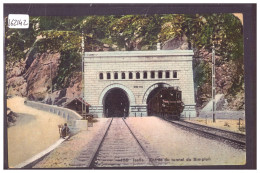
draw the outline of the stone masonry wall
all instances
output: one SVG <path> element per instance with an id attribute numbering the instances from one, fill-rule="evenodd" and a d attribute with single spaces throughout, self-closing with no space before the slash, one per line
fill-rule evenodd
<path id="1" fill-rule="evenodd" d="M 85 73 L 84 77 L 85 87 L 85 99 L 91 106 L 90 111 L 95 112 L 101 117 L 100 111 L 103 111 L 103 101 L 105 93 L 110 89 L 117 87 L 121 88 L 126 92 L 130 102 L 130 116 L 134 116 L 133 112 L 137 111 L 135 107 L 141 108 L 142 115 L 146 115 L 146 102 L 145 95 L 149 95 L 149 88 L 159 83 L 163 83 L 172 86 L 179 87 L 182 92 L 182 97 L 184 104 L 189 106 L 192 111 L 189 116 L 196 116 L 195 110 L 194 89 L 192 65 L 192 58 L 193 52 L 189 50 L 168 51 L 162 50 L 160 51 L 151 51 L 117 52 L 90 52 L 85 54 L 85 63 L 84 67 Z M 129 72 L 133 72 L 133 79 L 128 79 Z M 151 71 L 155 71 L 155 77 L 151 79 Z M 143 79 L 143 73 L 147 71 L 147 79 Z M 140 79 L 135 78 L 138 71 L 140 74 Z M 107 73 L 110 73 L 112 79 L 107 79 Z M 118 79 L 114 79 L 114 73 L 118 73 Z M 126 78 L 122 79 L 122 74 L 124 71 Z M 169 78 L 166 78 L 166 72 L 169 72 Z M 103 73 L 103 79 L 100 79 L 100 73 Z M 177 76 L 174 77 L 174 72 L 177 72 Z M 161 73 L 161 78 L 159 78 L 159 73 Z"/>

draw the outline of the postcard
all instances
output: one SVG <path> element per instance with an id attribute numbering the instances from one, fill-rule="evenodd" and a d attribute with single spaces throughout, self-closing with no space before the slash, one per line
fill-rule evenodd
<path id="1" fill-rule="evenodd" d="M 254 80 L 255 76 L 255 50 L 248 47 L 255 47 L 255 4 L 245 6 L 234 4 L 230 6 L 223 4 L 216 5 L 145 4 L 140 5 L 128 4 L 4 4 L 4 53 L 5 79 L 4 156 L 4 169 L 42 169 L 46 168 L 69 169 L 194 169 L 235 169 L 255 169 L 256 133 L 255 95 L 256 91 Z"/>

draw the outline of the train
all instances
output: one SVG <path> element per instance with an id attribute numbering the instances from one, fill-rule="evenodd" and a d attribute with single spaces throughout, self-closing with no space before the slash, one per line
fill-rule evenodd
<path id="1" fill-rule="evenodd" d="M 182 93 L 178 88 L 170 87 L 166 87 L 161 89 L 148 101 L 148 115 L 154 115 L 159 116 L 166 119 L 179 120 L 180 120 L 181 113 L 183 112 L 184 108 L 184 104 L 182 101 Z"/>

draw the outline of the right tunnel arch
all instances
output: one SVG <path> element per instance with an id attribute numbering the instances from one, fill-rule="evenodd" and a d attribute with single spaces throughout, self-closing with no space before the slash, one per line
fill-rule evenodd
<path id="1" fill-rule="evenodd" d="M 168 88 L 170 87 L 175 89 L 180 90 L 180 87 L 176 86 L 171 86 L 170 84 L 164 83 L 157 83 L 155 84 L 154 84 L 147 89 L 145 94 L 143 98 L 143 104 L 146 104 L 147 115 L 149 116 L 153 115 L 157 115 L 159 113 L 157 112 L 157 114 L 151 110 L 153 110 L 158 106 L 160 106 L 157 104 L 161 104 L 160 98 L 158 101 L 157 99 L 159 98 L 153 98 L 164 88 Z M 170 89 L 169 91 L 165 93 L 165 89 L 164 91 L 164 95 L 166 94 L 166 95 L 171 94 Z M 167 95 L 166 97 L 168 97 Z M 155 110 L 157 111 L 159 110 Z"/>
<path id="2" fill-rule="evenodd" d="M 156 83 L 152 85 L 145 91 L 142 102 L 142 104 L 147 104 L 148 102 L 148 97 L 149 99 L 151 98 L 151 94 L 153 94 L 156 92 L 153 90 L 157 90 L 164 87 L 169 87 L 173 86 L 167 83 Z"/>

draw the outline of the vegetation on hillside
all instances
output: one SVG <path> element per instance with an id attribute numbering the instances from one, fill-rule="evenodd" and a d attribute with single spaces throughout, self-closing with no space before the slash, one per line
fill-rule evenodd
<path id="1" fill-rule="evenodd" d="M 169 14 L 165 15 L 158 14 L 154 15 L 125 15 L 66 17 L 30 17 L 30 25 L 29 29 L 11 29 L 7 27 L 7 19 L 5 23 L 5 57 L 6 63 L 11 62 L 18 61 L 25 58 L 28 51 L 33 48 L 39 53 L 44 52 L 59 52 L 61 56 L 58 74 L 53 80 L 55 89 L 60 89 L 68 86 L 71 77 L 73 72 L 81 70 L 81 49 L 82 33 L 83 33 L 85 44 L 85 51 L 102 51 L 107 47 L 110 51 L 117 50 L 155 50 L 157 41 L 163 44 L 170 39 L 184 36 L 188 37 L 189 47 L 195 51 L 194 62 L 194 78 L 196 87 L 210 86 L 211 76 L 211 69 L 209 61 L 204 59 L 199 54 L 201 50 L 210 52 L 213 44 L 216 48 L 216 56 L 221 57 L 217 59 L 217 66 L 230 63 L 235 64 L 236 70 L 232 77 L 232 85 L 226 95 L 230 95 L 234 96 L 243 90 L 244 82 L 243 43 L 243 27 L 240 21 L 232 14 L 198 14 L 194 15 L 178 14 Z"/>

